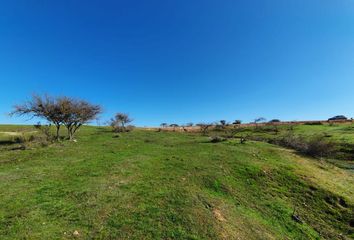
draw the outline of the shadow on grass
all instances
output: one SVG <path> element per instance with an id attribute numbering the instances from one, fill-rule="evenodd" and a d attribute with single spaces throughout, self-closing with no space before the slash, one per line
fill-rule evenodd
<path id="1" fill-rule="evenodd" d="M 3 145 L 7 146 L 10 145 L 18 143 L 10 140 L 0 140 L 0 146 Z"/>

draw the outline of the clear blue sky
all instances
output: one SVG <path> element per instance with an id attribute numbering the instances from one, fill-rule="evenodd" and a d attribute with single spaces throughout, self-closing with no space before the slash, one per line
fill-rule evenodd
<path id="1" fill-rule="evenodd" d="M 105 111 L 101 119 L 105 120 L 118 111 L 130 113 L 137 125 L 157 125 L 162 122 L 177 123 L 241 119 L 246 122 L 260 116 L 285 120 L 324 119 L 341 113 L 354 118 L 354 0 L 299 0 L 293 1 L 271 0 L 175 1 L 162 0 L 158 1 L 68 1 L 12 0 L 0 2 L 0 81 L 1 85 L 0 110 L 0 123 L 28 123 L 19 118 L 10 118 L 5 115 L 14 104 L 23 102 L 33 93 L 48 93 L 54 95 L 66 95 L 82 98 L 103 106 Z"/>

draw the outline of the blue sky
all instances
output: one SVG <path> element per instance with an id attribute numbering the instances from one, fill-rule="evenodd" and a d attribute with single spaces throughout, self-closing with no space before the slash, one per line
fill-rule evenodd
<path id="1" fill-rule="evenodd" d="M 284 120 L 324 119 L 340 113 L 354 118 L 354 2 L 350 0 L 298 0 L 294 1 L 272 0 L 174 1 L 165 0 L 157 1 L 64 1 L 15 0 L 0 2 L 0 123 L 30 123 L 21 118 L 11 118 L 6 115 L 14 104 L 23 102 L 33 93 L 47 93 L 53 95 L 66 95 L 85 99 L 103 106 L 105 111 L 101 118 L 102 123 L 117 112 L 128 112 L 135 120 L 135 124 L 142 126 L 157 125 L 161 123 L 209 122 L 222 119 L 230 121 L 238 119 L 248 122 L 259 116 L 269 119 L 276 118 Z"/>

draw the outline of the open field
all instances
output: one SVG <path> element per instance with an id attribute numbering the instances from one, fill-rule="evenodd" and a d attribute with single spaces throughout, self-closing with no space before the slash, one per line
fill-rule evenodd
<path id="1" fill-rule="evenodd" d="M 132 132 L 116 134 L 103 127 L 84 127 L 79 131 L 76 142 L 63 141 L 43 147 L 30 147 L 18 151 L 10 133 L 24 131 L 28 136 L 36 130 L 30 126 L 4 126 L 0 127 L 0 212 L 0 239 L 352 239 L 354 235 L 354 178 L 352 170 L 340 168 L 330 162 L 299 155 L 294 151 L 264 142 L 250 140 L 241 145 L 237 138 L 218 143 L 210 143 L 208 137 L 196 133 L 162 132 L 138 130 Z M 343 125 L 295 126 L 293 131 L 302 135 L 327 134 L 333 141 L 354 143 L 353 125 Z M 254 137 L 273 138 L 283 133 L 264 130 L 246 129 L 235 134 L 248 134 Z"/>

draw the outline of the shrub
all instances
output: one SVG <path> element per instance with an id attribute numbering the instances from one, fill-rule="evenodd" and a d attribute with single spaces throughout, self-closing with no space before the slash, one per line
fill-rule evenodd
<path id="1" fill-rule="evenodd" d="M 109 121 L 109 125 L 112 127 L 114 133 L 115 132 L 120 132 L 131 131 L 132 129 L 132 127 L 131 127 L 128 129 L 129 126 L 133 126 L 131 125 L 127 126 L 125 125 L 133 121 L 134 120 L 130 118 L 128 114 L 122 113 L 117 113 L 114 118 L 113 118 Z"/>
<path id="2" fill-rule="evenodd" d="M 39 123 L 37 123 L 34 127 L 41 132 L 44 136 L 47 142 L 48 141 L 52 141 L 56 138 L 58 138 L 59 135 L 56 136 L 56 137 L 51 134 L 50 128 L 51 130 L 51 124 L 47 125 L 42 125 Z"/>
<path id="3" fill-rule="evenodd" d="M 208 129 L 212 126 L 212 124 L 204 123 L 200 123 L 195 126 L 198 126 L 200 129 L 200 133 L 201 131 L 202 135 L 206 135 L 208 133 Z"/>
<path id="4" fill-rule="evenodd" d="M 240 144 L 242 144 L 246 143 L 247 139 L 246 137 L 241 136 L 240 139 Z"/>
<path id="5" fill-rule="evenodd" d="M 214 131 L 223 131 L 224 130 L 224 126 L 219 124 L 216 124 L 214 128 Z"/>
<path id="6" fill-rule="evenodd" d="M 226 141 L 226 138 L 225 138 L 218 136 L 213 136 L 209 138 L 211 143 L 216 143 Z"/>
<path id="7" fill-rule="evenodd" d="M 135 126 L 133 125 L 128 125 L 125 130 L 128 132 L 130 132 L 134 130 L 135 128 Z"/>
<path id="8" fill-rule="evenodd" d="M 304 138 L 306 137 L 301 136 L 297 136 L 291 133 L 288 133 L 288 134 L 282 137 L 275 140 L 271 140 L 271 142 L 279 145 L 297 150 L 297 151 L 310 156 L 315 157 L 323 157 L 330 156 L 335 150 L 335 143 L 326 139 L 326 137 L 322 135 L 315 136 L 309 139 Z"/>
<path id="9" fill-rule="evenodd" d="M 12 142 L 20 144 L 27 142 L 26 141 L 25 137 L 22 135 L 20 136 L 15 136 L 12 138 Z"/>
<path id="10" fill-rule="evenodd" d="M 324 138 L 323 136 L 316 136 L 307 141 L 306 146 L 305 150 L 304 148 L 304 153 L 314 157 L 322 157 L 329 156 L 333 153 L 335 148 L 335 144 L 332 142 L 325 139 Z"/>
<path id="11" fill-rule="evenodd" d="M 30 135 L 28 138 L 28 142 L 29 141 L 31 142 L 35 140 L 35 136 L 34 135 Z"/>

